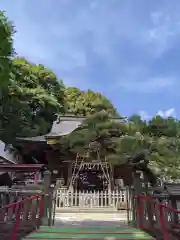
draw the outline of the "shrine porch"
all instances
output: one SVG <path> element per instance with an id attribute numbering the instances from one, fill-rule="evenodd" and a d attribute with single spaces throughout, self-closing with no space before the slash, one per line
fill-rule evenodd
<path id="1" fill-rule="evenodd" d="M 77 240 L 78 239 L 113 239 L 130 240 L 137 239 L 139 240 L 144 239 L 149 240 L 153 240 L 155 239 L 146 233 L 138 229 L 122 224 L 122 227 L 119 223 L 119 225 L 112 226 L 106 227 L 108 226 L 89 226 L 85 227 L 75 226 L 71 226 L 51 227 L 41 226 L 39 230 L 37 230 L 37 232 L 32 233 L 25 238 L 23 239 L 25 240 L 32 239 L 36 240 L 41 239 L 41 240 L 56 239 L 64 239 L 68 240 L 73 239 Z"/>

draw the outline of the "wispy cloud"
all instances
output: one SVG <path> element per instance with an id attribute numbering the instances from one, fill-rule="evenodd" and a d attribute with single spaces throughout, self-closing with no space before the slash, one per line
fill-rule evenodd
<path id="1" fill-rule="evenodd" d="M 149 112 L 143 111 L 139 111 L 139 116 L 140 116 L 142 120 L 149 120 L 153 117 L 147 113 Z"/>
<path id="2" fill-rule="evenodd" d="M 142 120 L 148 120 L 152 119 L 153 116 L 161 116 L 162 118 L 175 117 L 173 118 L 177 117 L 176 112 L 174 108 L 169 108 L 171 109 L 163 110 L 159 110 L 156 114 L 152 115 L 149 115 L 147 111 L 139 111 L 139 115 L 140 115 Z"/>
<path id="3" fill-rule="evenodd" d="M 176 117 L 176 112 L 174 108 L 170 108 L 172 109 L 164 110 L 166 111 L 160 110 L 158 111 L 157 114 L 158 115 L 164 118 L 172 117 Z"/>
<path id="4" fill-rule="evenodd" d="M 150 48 L 148 49 L 150 54 L 151 54 L 155 57 L 160 57 L 164 52 L 169 50 L 173 45 L 174 41 L 180 36 L 180 26 L 179 21 L 180 19 L 175 17 L 171 14 L 162 10 L 163 11 L 157 12 L 152 12 L 151 15 L 152 25 L 151 27 L 146 29 L 143 34 L 144 38 L 144 42 L 149 45 Z"/>

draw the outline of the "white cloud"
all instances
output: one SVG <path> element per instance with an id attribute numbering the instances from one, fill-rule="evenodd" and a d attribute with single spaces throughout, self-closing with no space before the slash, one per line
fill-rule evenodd
<path id="1" fill-rule="evenodd" d="M 174 40 L 180 35 L 180 33 L 179 16 L 177 19 L 170 10 L 168 13 L 166 12 L 160 11 L 162 12 L 152 12 L 151 15 L 151 20 L 153 24 L 152 26 L 144 30 L 143 35 L 142 35 L 144 43 L 148 45 L 149 47 L 148 52 L 149 50 L 149 54 L 153 55 L 155 57 L 159 57 L 166 51 L 170 49 L 173 45 Z"/>
<path id="2" fill-rule="evenodd" d="M 140 111 L 139 114 L 142 120 L 148 120 L 152 118 L 152 116 L 147 113 L 149 112 L 144 111 Z"/>
<path id="3" fill-rule="evenodd" d="M 170 108 L 172 109 L 164 110 L 166 111 L 160 110 L 158 111 L 157 114 L 158 115 L 164 118 L 172 117 L 176 117 L 176 112 L 174 108 Z"/>
<path id="4" fill-rule="evenodd" d="M 176 117 L 176 112 L 174 108 L 169 108 L 171 109 L 163 110 L 159 110 L 154 116 L 158 116 L 156 115 L 163 117 L 161 118 Z M 148 113 L 149 112 L 145 111 L 141 110 L 143 111 L 139 111 L 139 115 L 140 115 L 142 120 L 148 120 L 152 119 L 153 116 Z"/>

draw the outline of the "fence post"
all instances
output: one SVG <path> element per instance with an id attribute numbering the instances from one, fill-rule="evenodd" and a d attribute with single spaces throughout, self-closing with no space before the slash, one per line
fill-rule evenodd
<path id="1" fill-rule="evenodd" d="M 168 234 L 166 226 L 165 218 L 164 207 L 162 204 L 159 204 L 160 218 L 160 224 L 161 226 L 164 239 L 164 240 L 168 240 Z"/>
<path id="2" fill-rule="evenodd" d="M 11 239 L 14 240 L 18 239 L 17 238 L 17 235 L 18 229 L 20 225 L 20 218 L 22 207 L 22 203 L 19 203 L 17 206 L 17 210 L 16 208 L 17 211 L 15 216 L 16 220 L 16 221 L 13 227 Z"/>
<path id="3" fill-rule="evenodd" d="M 138 225 L 140 229 L 143 229 L 143 212 L 142 207 L 141 200 L 140 196 L 137 196 L 137 207 L 138 217 L 137 215 L 138 221 Z"/>
<path id="4" fill-rule="evenodd" d="M 44 215 L 42 219 L 43 226 L 44 225 L 46 226 L 50 224 L 49 219 L 53 216 L 50 216 L 51 214 L 52 201 L 50 196 L 51 196 L 50 190 L 51 178 L 51 172 L 49 171 L 45 171 L 44 174 L 44 184 L 43 182 L 44 188 Z"/>
<path id="5" fill-rule="evenodd" d="M 126 199 L 127 213 L 127 218 L 128 224 L 131 222 L 132 218 L 133 217 L 129 214 L 133 214 L 131 213 L 132 209 L 132 196 L 130 195 L 132 195 L 131 191 L 132 191 L 130 186 L 126 187 L 126 191 L 125 189 L 126 195 Z"/>

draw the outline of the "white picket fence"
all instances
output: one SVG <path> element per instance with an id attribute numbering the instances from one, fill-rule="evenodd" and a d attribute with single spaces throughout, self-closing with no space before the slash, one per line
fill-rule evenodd
<path id="1" fill-rule="evenodd" d="M 76 190 L 70 191 L 63 189 L 61 189 L 57 190 L 56 201 L 56 208 L 59 209 L 71 207 L 88 208 L 105 208 L 109 207 L 113 208 L 117 208 L 117 204 L 126 204 L 127 199 L 128 195 L 128 191 L 124 187 L 123 189 L 116 191 L 78 191 Z"/>

